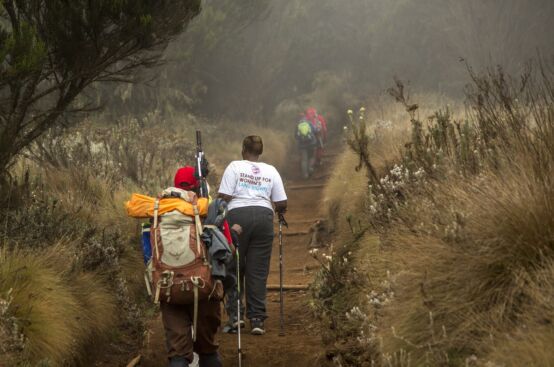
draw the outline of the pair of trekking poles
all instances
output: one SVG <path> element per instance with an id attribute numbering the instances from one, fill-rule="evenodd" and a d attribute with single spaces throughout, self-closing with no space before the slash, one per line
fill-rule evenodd
<path id="1" fill-rule="evenodd" d="M 280 314 L 280 327 L 279 336 L 284 336 L 284 309 L 283 276 L 283 252 L 282 227 L 284 226 L 288 228 L 288 224 L 285 219 L 283 213 L 278 213 L 279 227 L 279 231 L 278 235 L 279 243 L 279 270 Z M 237 267 L 236 271 L 237 275 L 237 290 L 238 294 L 237 301 L 237 327 L 238 349 L 238 367 L 242 367 L 242 357 L 241 334 L 241 323 L 240 325 L 241 316 L 240 312 L 241 292 L 240 283 L 241 285 L 240 270 L 240 263 L 239 250 L 237 245 L 236 250 L 236 255 Z"/>

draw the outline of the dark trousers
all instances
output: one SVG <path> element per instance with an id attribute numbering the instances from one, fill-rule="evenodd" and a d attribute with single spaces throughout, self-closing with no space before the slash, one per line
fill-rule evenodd
<path id="1" fill-rule="evenodd" d="M 315 147 L 311 146 L 304 147 L 299 147 L 301 166 L 302 177 L 307 180 L 313 172 L 315 163 Z"/>
<path id="2" fill-rule="evenodd" d="M 243 228 L 242 233 L 239 237 L 240 273 L 245 285 L 242 290 L 246 292 L 246 317 L 250 319 L 258 318 L 263 320 L 267 318 L 266 307 L 267 280 L 268 276 L 274 235 L 273 218 L 273 211 L 268 208 L 257 206 L 232 209 L 228 215 L 229 221 L 231 225 L 238 224 Z"/>
<path id="3" fill-rule="evenodd" d="M 199 354 L 201 359 L 203 355 L 213 354 L 217 352 L 218 348 L 218 344 L 215 339 L 221 320 L 220 301 L 212 300 L 199 302 L 197 324 L 197 329 L 196 343 L 192 339 L 192 331 L 194 311 L 194 305 L 174 305 L 161 302 L 160 306 L 166 337 L 166 341 L 168 349 L 168 358 L 179 357 L 185 357 L 189 362 L 193 362 L 193 352 Z"/>

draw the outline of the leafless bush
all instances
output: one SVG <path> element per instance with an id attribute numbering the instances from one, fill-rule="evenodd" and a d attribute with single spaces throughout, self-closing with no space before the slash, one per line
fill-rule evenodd
<path id="1" fill-rule="evenodd" d="M 174 171 L 186 162 L 193 162 L 195 148 L 193 128 L 185 123 L 178 124 L 163 120 L 155 110 L 140 119 L 128 117 L 109 125 L 102 124 L 96 121 L 88 121 L 65 133 L 53 132 L 47 135 L 30 148 L 29 155 L 38 162 L 57 168 L 69 169 L 76 167 L 86 167 L 99 176 L 113 182 L 131 182 L 145 189 L 156 190 L 172 181 Z"/>

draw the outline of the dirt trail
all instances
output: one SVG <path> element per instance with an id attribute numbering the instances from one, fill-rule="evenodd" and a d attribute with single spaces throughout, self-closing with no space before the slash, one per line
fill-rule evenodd
<path id="1" fill-rule="evenodd" d="M 262 336 L 253 336 L 249 334 L 249 324 L 242 333 L 243 367 L 315 367 L 322 351 L 320 338 L 308 305 L 309 295 L 305 290 L 286 291 L 284 299 L 285 319 L 285 336 L 279 336 L 279 290 L 269 290 L 267 299 L 268 313 L 269 317 L 266 321 L 266 334 Z M 307 181 L 284 177 L 289 199 L 289 210 L 287 214 L 289 228 L 284 230 L 284 283 L 288 285 L 299 285 L 306 286 L 310 284 L 318 267 L 318 263 L 308 253 L 309 236 L 308 229 L 313 222 L 322 216 L 319 210 L 326 173 L 324 167 L 313 179 Z M 143 353 L 142 367 L 165 367 L 165 349 L 163 329 L 159 315 L 151 323 L 146 349 Z M 237 354 L 237 335 L 219 333 L 220 350 L 224 367 L 233 367 L 238 365 Z M 278 239 L 276 234 L 273 250 L 268 285 L 279 285 L 279 252 Z M 330 154 L 325 160 L 323 167 L 329 166 L 334 156 Z M 228 318 L 224 313 L 223 322 Z"/>
<path id="2" fill-rule="evenodd" d="M 284 296 L 285 322 L 285 336 L 279 336 L 279 291 L 268 291 L 268 313 L 269 317 L 266 321 L 267 334 L 263 336 L 251 336 L 247 325 L 243 334 L 244 367 L 270 366 L 309 367 L 317 365 L 317 359 L 321 351 L 321 340 L 314 325 L 314 321 L 308 306 L 309 296 L 306 291 L 286 291 Z M 323 182 L 322 180 L 296 181 L 287 180 L 287 187 L 297 187 L 286 192 L 289 198 L 289 210 L 287 214 L 289 228 L 284 230 L 284 283 L 288 285 L 307 285 L 311 283 L 318 264 L 308 253 L 309 235 L 307 231 L 312 223 L 322 215 L 318 212 L 322 188 L 318 186 L 307 186 Z M 237 366 L 237 335 L 221 335 L 221 352 L 225 367 Z M 279 285 L 279 253 L 278 238 L 276 237 L 273 249 L 268 285 Z M 297 188 L 303 185 L 307 188 Z"/>

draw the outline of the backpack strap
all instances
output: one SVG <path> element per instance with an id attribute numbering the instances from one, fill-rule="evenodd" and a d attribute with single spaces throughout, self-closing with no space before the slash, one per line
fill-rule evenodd
<path id="1" fill-rule="evenodd" d="M 195 203 L 193 206 L 193 208 L 195 219 L 196 233 L 197 247 L 197 251 L 200 255 L 201 253 L 202 259 L 204 264 L 207 264 L 207 261 L 205 252 L 201 244 L 201 240 L 200 236 L 203 232 L 203 227 L 200 219 L 198 207 Z"/>
<path id="2" fill-rule="evenodd" d="M 206 284 L 202 282 L 200 282 L 201 278 L 197 277 L 191 277 L 191 282 L 193 286 L 194 301 L 193 320 L 193 327 L 192 331 L 193 337 L 193 342 L 196 342 L 197 332 L 198 309 L 199 305 L 199 288 L 203 288 Z"/>
<path id="3" fill-rule="evenodd" d="M 158 224 L 159 205 L 160 199 L 156 198 L 154 206 L 154 211 L 153 216 L 154 214 L 154 219 L 153 228 L 158 228 Z M 154 234 L 154 249 L 157 261 L 158 260 L 159 262 L 160 256 L 158 246 L 158 236 L 156 231 Z"/>

